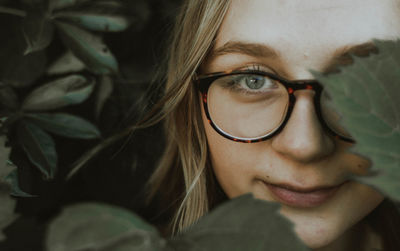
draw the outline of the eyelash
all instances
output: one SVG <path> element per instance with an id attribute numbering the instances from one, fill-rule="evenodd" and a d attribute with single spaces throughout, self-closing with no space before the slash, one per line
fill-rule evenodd
<path id="1" fill-rule="evenodd" d="M 251 71 L 264 72 L 268 72 L 264 70 L 263 70 L 261 65 L 253 64 L 251 65 L 245 66 L 247 67 L 243 70 L 247 71 Z"/>

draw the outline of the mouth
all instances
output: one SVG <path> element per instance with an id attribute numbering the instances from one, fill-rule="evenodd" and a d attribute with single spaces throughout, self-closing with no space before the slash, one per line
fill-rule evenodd
<path id="1" fill-rule="evenodd" d="M 290 185 L 284 184 L 273 184 L 263 181 L 263 182 L 269 190 L 272 193 L 276 200 L 286 205 L 295 207 L 306 208 L 316 207 L 326 202 L 331 198 L 332 198 L 337 191 L 345 182 L 335 186 L 322 186 L 310 188 L 298 188 Z"/>

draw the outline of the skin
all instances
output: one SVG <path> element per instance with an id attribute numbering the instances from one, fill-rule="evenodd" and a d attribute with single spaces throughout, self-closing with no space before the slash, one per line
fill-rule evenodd
<path id="1" fill-rule="evenodd" d="M 272 48 L 278 53 L 278 57 L 258 57 L 237 53 L 229 53 L 212 57 L 202 66 L 203 73 L 208 73 L 238 69 L 251 65 L 260 65 L 262 70 L 271 71 L 288 79 L 314 79 L 308 69 L 322 71 L 337 50 L 344 47 L 369 42 L 372 38 L 385 39 L 393 39 L 400 36 L 400 28 L 399 1 L 385 0 L 338 0 L 334 1 L 324 0 L 233 0 L 217 37 L 215 48 L 217 49 L 229 42 L 238 41 L 264 44 Z M 323 185 L 336 185 L 345 181 L 348 173 L 365 173 L 369 163 L 364 159 L 348 152 L 350 144 L 333 138 L 323 130 L 315 114 L 312 91 L 303 90 L 296 92 L 297 102 L 290 119 L 282 132 L 271 139 L 263 142 L 247 144 L 234 142 L 223 137 L 216 133 L 207 122 L 203 110 L 203 118 L 211 156 L 212 165 L 218 181 L 229 198 L 251 192 L 258 198 L 270 201 L 277 201 L 263 182 L 276 183 L 286 183 L 305 188 Z M 282 204 L 281 213 L 294 222 L 296 232 L 306 245 L 315 250 L 350 250 L 355 241 L 356 236 L 362 232 L 361 220 L 373 210 L 383 200 L 383 196 L 368 186 L 350 181 L 341 187 L 331 199 L 316 207 L 301 208 Z"/>

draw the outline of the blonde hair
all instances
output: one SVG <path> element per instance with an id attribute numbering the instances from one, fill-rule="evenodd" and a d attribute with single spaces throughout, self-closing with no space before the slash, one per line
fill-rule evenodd
<path id="1" fill-rule="evenodd" d="M 158 166 L 148 182 L 149 198 L 153 199 L 156 194 L 163 193 L 164 199 L 170 204 L 177 200 L 178 206 L 174 210 L 174 216 L 169 231 L 176 233 L 193 223 L 208 211 L 210 199 L 207 193 L 207 186 L 213 185 L 206 174 L 207 160 L 207 144 L 200 110 L 198 94 L 192 80 L 214 43 L 215 37 L 229 6 L 230 0 L 198 0 L 194 1 L 185 1 L 175 24 L 168 54 L 165 94 L 161 101 L 156 104 L 155 109 L 159 109 L 158 115 L 151 115 L 153 122 L 163 119 L 165 123 L 166 145 L 164 152 Z"/>

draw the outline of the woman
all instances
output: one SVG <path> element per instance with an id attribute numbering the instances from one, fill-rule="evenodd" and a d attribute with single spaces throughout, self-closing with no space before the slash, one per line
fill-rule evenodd
<path id="1" fill-rule="evenodd" d="M 360 237 L 364 238 L 365 248 L 384 248 L 388 250 L 400 250 L 397 233 L 386 225 L 381 228 L 373 222 L 383 222 L 381 216 L 390 214 L 390 222 L 398 220 L 398 215 L 390 202 L 374 189 L 347 179 L 350 173 L 362 174 L 367 171 L 368 161 L 347 151 L 354 141 L 340 126 L 333 112 L 324 105 L 325 94 L 319 98 L 320 86 L 310 73 L 310 69 L 324 72 L 332 70 L 336 63 L 346 63 L 349 59 L 349 52 L 364 55 L 374 50 L 370 42 L 373 38 L 382 39 L 394 39 L 400 36 L 400 1 L 390 0 L 340 0 L 334 1 L 322 0 L 254 0 L 250 1 L 232 0 L 205 0 L 201 1 L 186 1 L 183 5 L 174 30 L 170 48 L 165 96 L 159 104 L 162 108 L 166 131 L 166 149 L 158 167 L 149 183 L 152 190 L 151 199 L 157 193 L 164 202 L 164 207 L 172 204 L 171 210 L 173 218 L 169 232 L 179 231 L 193 223 L 210 209 L 224 200 L 251 192 L 258 198 L 282 203 L 281 213 L 294 222 L 296 234 L 311 248 L 318 250 L 360 250 Z"/>

